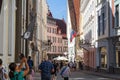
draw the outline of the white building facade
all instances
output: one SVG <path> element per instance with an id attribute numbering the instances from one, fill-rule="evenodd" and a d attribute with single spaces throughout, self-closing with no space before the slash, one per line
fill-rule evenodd
<path id="1" fill-rule="evenodd" d="M 120 0 L 114 0 L 114 11 L 115 21 L 114 19 L 115 23 L 114 21 L 115 25 L 114 23 L 115 34 L 114 35 L 115 39 L 114 43 L 116 40 L 115 46 L 114 50 L 115 48 L 115 60 L 116 58 L 115 65 L 115 66 L 118 70 L 119 68 L 119 70 L 116 71 L 119 71 L 120 70 L 120 44 L 119 46 L 120 41 L 120 37 L 119 39 L 120 33 Z"/>
<path id="2" fill-rule="evenodd" d="M 36 0 L 36 27 L 35 25 L 36 29 L 36 33 L 34 33 L 34 38 L 35 36 L 34 40 L 35 38 L 34 42 L 35 40 L 35 44 L 38 50 L 35 54 L 36 55 L 34 59 L 36 64 L 36 69 L 40 63 L 42 60 L 42 59 L 46 57 L 46 54 L 43 53 L 45 53 L 44 49 L 45 50 L 44 46 L 45 47 L 43 43 L 47 41 L 47 29 L 46 24 L 47 26 L 47 20 L 48 6 L 46 0 Z"/>
<path id="3" fill-rule="evenodd" d="M 86 0 L 81 0 L 81 14 L 82 18 L 81 22 L 82 20 L 81 24 L 82 24 L 81 26 L 82 30 L 80 30 L 84 33 L 80 36 L 82 37 L 80 38 L 83 43 L 81 46 L 83 48 L 84 58 L 84 62 L 86 67 L 91 68 L 96 68 L 96 55 L 97 41 L 96 43 L 97 37 L 97 26 L 96 11 L 96 0 L 88 0 L 90 1 Z"/>
<path id="4" fill-rule="evenodd" d="M 68 1 L 67 3 L 67 31 L 68 45 L 68 57 L 69 61 L 70 61 L 74 62 L 75 58 L 75 37 L 72 41 L 71 43 L 70 41 L 70 36 L 72 29 L 71 21 L 69 8 L 68 5 Z"/>
<path id="5" fill-rule="evenodd" d="M 2 6 L 0 16 L 0 38 L 1 36 L 0 41 L 0 57 L 3 61 L 3 64 L 6 66 L 8 66 L 9 63 L 14 61 L 15 57 L 14 59 L 15 53 L 15 13 L 16 9 L 15 4 L 16 6 L 15 0 L 2 0 L 3 2 L 2 1 Z"/>
<path id="6" fill-rule="evenodd" d="M 113 68 L 117 67 L 116 66 L 116 56 L 115 47 L 114 45 L 118 44 L 116 43 L 117 41 L 116 42 L 114 23 L 114 0 L 98 0 L 97 3 L 96 11 L 97 11 L 98 31 L 98 44 L 97 55 L 98 53 L 97 57 L 99 58 L 98 62 L 99 60 L 99 64 L 98 65 L 100 68 L 109 72 L 114 72 Z"/>

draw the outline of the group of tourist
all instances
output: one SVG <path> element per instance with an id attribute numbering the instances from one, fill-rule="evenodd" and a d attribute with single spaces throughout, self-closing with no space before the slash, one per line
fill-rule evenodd
<path id="1" fill-rule="evenodd" d="M 61 77 L 65 78 L 63 79 L 65 80 L 69 80 L 69 76 L 71 75 L 70 69 L 67 62 L 62 62 L 62 61 L 58 63 L 59 62 L 47 60 L 45 60 L 39 65 L 39 69 L 41 73 L 41 80 L 57 80 L 57 73 L 60 73 Z"/>
<path id="2" fill-rule="evenodd" d="M 9 66 L 9 71 L 8 75 L 7 72 L 4 67 L 1 66 L 3 66 L 2 63 L 2 59 L 0 59 L 0 80 L 7 80 L 9 78 L 11 80 L 34 80 L 33 77 L 34 73 L 33 66 L 34 65 L 32 60 L 30 56 L 29 55 L 28 59 L 22 54 L 21 53 L 19 57 L 20 59 L 20 63 L 19 65 L 14 62 L 10 63 Z M 69 80 L 69 78 L 71 74 L 71 70 L 76 70 L 76 62 L 68 62 L 70 63 L 61 61 L 60 62 L 48 60 L 46 59 L 44 59 L 41 63 L 38 68 L 40 73 L 41 73 L 41 80 L 57 80 L 57 74 L 59 73 L 64 80 Z M 83 69 L 82 62 L 79 62 L 79 65 L 81 70 Z M 23 63 L 25 66 L 25 68 L 23 68 Z"/>
<path id="3" fill-rule="evenodd" d="M 1 58 L 0 60 L 0 80 L 7 80 L 9 78 L 11 80 L 34 80 L 32 79 L 33 65 L 33 60 L 32 62 L 30 55 L 28 59 L 23 55 L 25 54 L 20 54 L 19 59 L 20 57 L 20 64 L 18 65 L 17 63 L 13 62 L 9 64 L 9 71 L 8 75 L 7 72 L 5 68 L 4 68 L 2 64 L 3 62 Z M 25 66 L 25 68 L 23 68 L 23 63 Z"/>

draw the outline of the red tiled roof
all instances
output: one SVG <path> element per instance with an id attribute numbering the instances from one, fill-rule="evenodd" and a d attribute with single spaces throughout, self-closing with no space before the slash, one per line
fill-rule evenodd
<path id="1" fill-rule="evenodd" d="M 57 24 L 58 26 L 61 30 L 61 34 L 66 34 L 66 24 L 64 20 L 56 19 L 55 18 L 56 22 L 56 26 Z"/>
<path id="2" fill-rule="evenodd" d="M 52 17 L 48 16 L 47 19 L 49 19 L 55 21 L 57 26 L 58 26 L 58 30 L 61 30 L 61 34 L 66 34 L 66 29 L 67 31 L 66 26 L 66 24 L 64 20 L 56 19 Z"/>

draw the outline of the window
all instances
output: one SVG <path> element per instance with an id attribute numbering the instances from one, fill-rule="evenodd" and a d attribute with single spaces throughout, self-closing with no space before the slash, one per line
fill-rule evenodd
<path id="1" fill-rule="evenodd" d="M 60 52 L 60 47 L 58 47 L 58 52 Z"/>
<path id="2" fill-rule="evenodd" d="M 115 18 L 116 27 L 119 27 L 119 5 L 116 5 L 115 7 L 116 11 L 115 14 L 116 20 Z"/>
<path id="3" fill-rule="evenodd" d="M 55 30 L 55 35 L 57 33 L 55 28 L 54 32 Z"/>
<path id="4" fill-rule="evenodd" d="M 49 32 L 49 28 L 47 28 L 47 32 Z"/>
<path id="5" fill-rule="evenodd" d="M 104 11 L 102 14 L 102 33 L 104 36 L 105 30 L 105 23 L 104 19 L 105 15 L 104 17 Z"/>
<path id="6" fill-rule="evenodd" d="M 59 37 L 58 39 L 58 44 L 59 42 Z"/>
<path id="7" fill-rule="evenodd" d="M 56 41 L 56 36 L 55 38 L 55 43 Z"/>
<path id="8" fill-rule="evenodd" d="M 106 8 L 105 5 L 102 9 L 102 35 L 106 34 L 105 33 L 106 21 Z"/>
<path id="9" fill-rule="evenodd" d="M 101 0 L 97 0 L 97 4 L 101 3 L 99 1 Z"/>
<path id="10" fill-rule="evenodd" d="M 98 36 L 100 36 L 100 16 L 98 16 Z"/>
<path id="11" fill-rule="evenodd" d="M 116 54 L 116 67 L 120 68 L 120 51 L 117 51 Z"/>
<path id="12" fill-rule="evenodd" d="M 55 47 L 53 45 L 53 52 L 55 52 Z"/>
<path id="13" fill-rule="evenodd" d="M 56 45 L 55 47 L 55 53 L 56 51 Z"/>
<path id="14" fill-rule="evenodd" d="M 52 33 L 54 33 L 54 27 L 52 30 Z"/>
<path id="15" fill-rule="evenodd" d="M 0 0 L 0 13 L 1 13 L 2 1 L 3 0 Z"/>
<path id="16" fill-rule="evenodd" d="M 50 29 L 50 34 L 52 32 L 50 27 L 49 31 Z"/>
<path id="17" fill-rule="evenodd" d="M 49 40 L 51 40 L 52 41 L 51 37 L 50 35 Z"/>

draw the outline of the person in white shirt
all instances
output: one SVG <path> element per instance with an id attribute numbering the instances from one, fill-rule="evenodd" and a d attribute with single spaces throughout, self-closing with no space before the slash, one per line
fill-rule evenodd
<path id="1" fill-rule="evenodd" d="M 64 65 L 61 70 L 60 73 L 60 74 L 64 79 L 65 80 L 69 80 L 69 78 L 71 74 L 70 68 L 69 67 L 67 63 L 64 63 Z"/>
<path id="2" fill-rule="evenodd" d="M 7 73 L 5 69 L 2 64 L 3 60 L 2 62 L 2 59 L 0 59 L 0 80 L 6 80 L 8 77 Z"/>

